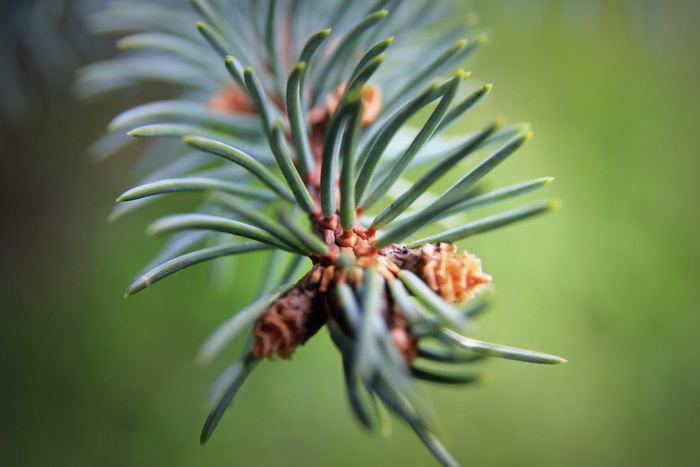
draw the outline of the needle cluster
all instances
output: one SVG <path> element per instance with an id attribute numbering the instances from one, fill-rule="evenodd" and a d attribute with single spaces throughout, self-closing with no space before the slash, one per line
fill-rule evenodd
<path id="1" fill-rule="evenodd" d="M 551 210 L 552 201 L 538 202 L 434 233 L 434 227 L 467 211 L 528 193 L 549 183 L 552 178 L 540 178 L 489 192 L 478 182 L 518 150 L 532 135 L 524 126 L 506 126 L 496 120 L 467 135 L 447 136 L 446 131 L 491 92 L 490 84 L 463 89 L 469 74 L 458 67 L 486 41 L 466 23 L 449 24 L 453 9 L 442 2 L 386 0 L 374 1 L 262 1 L 190 0 L 192 9 L 172 9 L 154 1 L 116 2 L 89 20 L 101 32 L 134 32 L 118 41 L 122 56 L 84 68 L 78 84 L 84 95 L 95 96 L 151 81 L 176 90 L 176 99 L 148 103 L 122 112 L 110 123 L 111 132 L 96 144 L 95 151 L 103 157 L 122 147 L 124 129 L 133 137 L 153 139 L 143 163 L 152 170 L 138 186 L 121 194 L 113 219 L 173 192 L 204 192 L 204 201 L 197 210 L 157 219 L 148 229 L 151 234 L 173 234 L 161 253 L 129 286 L 127 296 L 144 289 L 162 278 L 197 263 L 258 250 L 269 250 L 270 275 L 266 273 L 259 298 L 225 322 L 204 345 L 201 358 L 211 361 L 241 333 L 249 335 L 249 346 L 213 387 L 212 410 L 201 435 L 204 444 L 250 372 L 262 359 L 287 358 L 322 327 L 327 328 L 342 357 L 349 403 L 361 424 L 371 430 L 384 422 L 381 406 L 408 423 L 443 465 L 458 465 L 433 433 L 430 411 L 414 386 L 416 378 L 444 384 L 472 383 L 479 375 L 465 370 L 476 360 L 489 356 L 544 364 L 563 363 L 560 357 L 480 341 L 461 335 L 468 321 L 485 306 L 473 296 L 492 277 L 482 271 L 480 259 L 464 251 L 459 252 L 453 243 Z M 447 172 L 462 174 L 448 189 L 439 189 Z"/>

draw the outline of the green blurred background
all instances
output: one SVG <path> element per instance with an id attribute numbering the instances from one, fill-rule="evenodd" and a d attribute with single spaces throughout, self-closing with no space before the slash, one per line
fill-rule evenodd
<path id="1" fill-rule="evenodd" d="M 700 102 L 697 13 L 691 2 L 594 2 L 566 2 L 485 0 L 473 2 L 493 40 L 468 65 L 475 83 L 494 82 L 492 94 L 463 124 L 470 131 L 496 115 L 532 123 L 536 137 L 492 176 L 494 186 L 542 176 L 557 177 L 545 194 L 563 199 L 562 211 L 459 244 L 483 259 L 484 269 L 495 277 L 497 303 L 478 322 L 478 335 L 485 339 L 558 354 L 570 359 L 567 365 L 547 367 L 495 360 L 483 365 L 489 382 L 471 388 L 420 387 L 433 401 L 443 423 L 445 443 L 464 465 L 542 466 L 700 466 L 700 331 L 699 294 Z M 251 256 L 240 262 L 228 288 L 212 289 L 207 267 L 192 268 L 126 301 L 120 296 L 132 276 L 155 252 L 161 240 L 143 236 L 143 226 L 161 212 L 156 207 L 112 225 L 105 221 L 115 196 L 128 186 L 129 156 L 94 166 L 84 152 L 123 103 L 76 104 L 66 91 L 28 125 L 2 129 L 0 180 L 2 287 L 3 306 L 0 315 L 0 464 L 10 466 L 280 466 L 435 465 L 435 461 L 410 430 L 397 422 L 390 438 L 366 436 L 352 418 L 344 394 L 340 358 L 323 331 L 288 362 L 265 363 L 253 374 L 207 446 L 200 449 L 197 436 L 207 413 L 204 402 L 207 388 L 227 361 L 203 369 L 193 360 L 200 343 L 219 323 L 254 297 L 255 287 L 247 281 L 263 258 Z"/>

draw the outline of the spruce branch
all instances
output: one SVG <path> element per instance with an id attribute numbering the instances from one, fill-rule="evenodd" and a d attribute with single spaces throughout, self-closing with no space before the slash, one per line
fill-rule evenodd
<path id="1" fill-rule="evenodd" d="M 541 178 L 486 192 L 478 182 L 518 150 L 532 134 L 521 125 L 505 127 L 498 119 L 470 134 L 444 134 L 492 91 L 492 84 L 481 85 L 466 94 L 459 89 L 470 74 L 461 70 L 464 60 L 486 40 L 461 24 L 434 40 L 423 29 L 431 21 L 449 22 L 450 7 L 432 2 L 368 1 L 221 2 L 217 0 L 191 0 L 192 10 L 165 10 L 144 0 L 98 14 L 93 20 L 105 31 L 138 31 L 119 40 L 120 57 L 86 67 L 78 79 L 85 96 L 112 92 L 148 81 L 177 87 L 180 95 L 123 110 L 109 125 L 109 131 L 147 139 L 149 146 L 143 157 L 157 170 L 120 196 L 114 218 L 173 193 L 199 193 L 203 203 L 191 212 L 167 216 L 151 223 L 148 233 L 174 235 L 127 289 L 128 296 L 167 276 L 195 264 L 252 251 L 269 250 L 268 265 L 260 279 L 258 299 L 225 322 L 203 345 L 200 356 L 207 363 L 221 353 L 239 334 L 247 334 L 250 342 L 238 360 L 214 383 L 211 393 L 212 410 L 202 430 L 201 442 L 205 444 L 247 377 L 262 359 L 286 358 L 325 326 L 341 355 L 350 408 L 361 425 L 370 430 L 386 430 L 386 411 L 407 422 L 442 465 L 458 465 L 435 435 L 433 412 L 414 383 L 415 379 L 435 384 L 464 385 L 480 381 L 472 365 L 488 356 L 548 365 L 565 362 L 560 357 L 477 340 L 462 333 L 489 303 L 474 296 L 493 278 L 482 271 L 481 260 L 453 244 L 470 236 L 503 227 L 551 210 L 556 202 L 540 202 L 508 210 L 402 245 L 435 221 L 526 194 L 547 185 L 553 178 Z M 109 135 L 95 145 L 103 158 L 125 146 L 120 136 Z M 450 188 L 440 189 L 440 181 L 450 173 L 463 174 Z M 134 12 L 140 8 L 155 15 L 147 20 L 138 20 Z M 192 30 L 174 28 L 171 24 L 192 24 Z M 415 125 L 422 110 L 428 116 Z"/>

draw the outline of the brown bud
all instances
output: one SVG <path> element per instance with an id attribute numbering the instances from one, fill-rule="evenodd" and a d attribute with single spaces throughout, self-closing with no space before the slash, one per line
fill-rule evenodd
<path id="1" fill-rule="evenodd" d="M 226 82 L 219 91 L 208 99 L 207 104 L 210 109 L 225 112 L 257 113 L 257 109 L 246 92 L 240 86 L 227 83 Z"/>
<path id="2" fill-rule="evenodd" d="M 325 322 L 325 312 L 319 298 L 318 290 L 324 275 L 324 268 L 317 265 L 303 277 L 288 294 L 280 299 L 257 320 L 252 331 L 255 340 L 252 352 L 257 358 L 266 357 L 271 358 L 276 354 L 284 358 L 290 358 L 296 348 L 304 343 L 318 331 Z"/>
<path id="3" fill-rule="evenodd" d="M 456 246 L 446 243 L 442 243 L 438 245 L 428 244 L 419 249 L 412 250 L 402 249 L 390 254 L 389 258 L 401 268 L 412 271 L 417 275 L 434 291 L 449 303 L 463 303 L 474 297 L 475 292 L 484 284 L 492 280 L 491 276 L 482 272 L 480 259 L 466 251 L 456 254 Z"/>
<path id="4" fill-rule="evenodd" d="M 361 91 L 362 97 L 362 108 L 361 123 L 363 126 L 368 125 L 376 120 L 381 110 L 381 101 L 382 93 L 380 88 L 369 83 L 364 85 Z M 334 93 L 328 96 L 326 100 L 326 109 L 329 116 L 333 114 L 337 109 L 341 98 L 346 88 L 346 84 L 340 84 Z"/>

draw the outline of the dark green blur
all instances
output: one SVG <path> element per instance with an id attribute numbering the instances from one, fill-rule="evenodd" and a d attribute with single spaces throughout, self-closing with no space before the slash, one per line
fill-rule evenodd
<path id="1" fill-rule="evenodd" d="M 560 197 L 564 208 L 552 214 L 458 243 L 483 259 L 484 270 L 494 276 L 496 304 L 476 322 L 475 334 L 487 340 L 568 357 L 569 364 L 551 367 L 496 360 L 481 365 L 488 380 L 479 386 L 447 389 L 421 385 L 443 423 L 443 441 L 464 466 L 695 466 L 700 464 L 700 350 L 697 343 L 700 332 L 700 218 L 700 100 L 698 38 L 685 31 L 685 2 L 657 2 L 668 26 L 661 34 L 621 1 L 604 3 L 599 15 L 576 23 L 562 19 L 562 2 L 551 2 L 542 16 L 508 13 L 507 1 L 475 1 L 492 41 L 468 63 L 473 86 L 495 83 L 489 97 L 463 121 L 466 132 L 478 129 L 500 114 L 510 122 L 531 122 L 536 136 L 488 179 L 495 187 L 543 176 L 555 176 L 555 182 L 527 198 Z M 213 284 L 207 266 L 196 266 L 126 300 L 121 295 L 136 272 L 154 255 L 161 240 L 144 236 L 144 225 L 164 212 L 176 212 L 177 199 L 110 225 L 105 220 L 115 198 L 135 180 L 128 175 L 135 158 L 128 156 L 94 165 L 84 151 L 125 102 L 75 104 L 66 95 L 25 126 L 0 131 L 1 286 L 4 299 L 0 315 L 0 464 L 10 466 L 435 466 L 435 461 L 411 431 L 397 422 L 392 437 L 367 436 L 353 419 L 345 399 L 340 359 L 324 330 L 289 361 L 261 364 L 253 374 L 205 448 L 197 444 L 206 413 L 206 388 L 236 355 L 235 348 L 212 367 L 199 367 L 194 360 L 202 340 L 224 319 L 254 298 L 257 285 L 248 280 L 263 268 L 264 255 L 243 257 L 225 285 Z"/>

